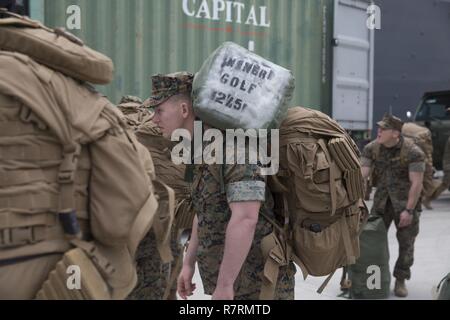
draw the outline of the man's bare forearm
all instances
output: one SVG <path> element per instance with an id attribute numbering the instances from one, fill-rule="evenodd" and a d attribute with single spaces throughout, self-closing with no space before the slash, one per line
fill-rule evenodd
<path id="1" fill-rule="evenodd" d="M 421 194 L 422 190 L 422 186 L 423 186 L 422 182 L 413 182 L 411 185 L 408 196 L 407 207 L 406 209 L 414 209 L 416 206 Z"/>
<path id="2" fill-rule="evenodd" d="M 243 219 L 232 216 L 227 227 L 225 243 L 224 254 L 219 273 L 217 287 L 228 287 L 233 286 L 236 279 L 240 271 L 249 252 L 254 237 L 257 219 Z"/>

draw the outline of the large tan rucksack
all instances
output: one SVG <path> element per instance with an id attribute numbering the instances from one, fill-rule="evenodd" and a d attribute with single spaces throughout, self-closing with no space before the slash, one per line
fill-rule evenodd
<path id="1" fill-rule="evenodd" d="M 432 157 L 433 151 L 432 136 L 431 132 L 428 128 L 420 126 L 412 122 L 408 122 L 403 125 L 402 130 L 402 135 L 413 140 L 414 140 L 415 144 L 419 146 L 424 153 L 426 157 L 426 162 L 432 165 L 433 161 Z"/>
<path id="2" fill-rule="evenodd" d="M 272 288 L 276 279 L 273 271 L 292 260 L 300 267 L 304 276 L 330 276 L 318 291 L 321 292 L 336 269 L 354 263 L 359 254 L 359 234 L 364 192 L 363 180 L 360 167 L 359 152 L 355 144 L 342 127 L 323 113 L 306 108 L 296 107 L 290 109 L 280 128 L 280 169 L 277 175 L 269 178 L 269 185 L 274 196 L 276 217 L 281 217 L 281 224 L 275 222 L 277 232 L 263 240 L 263 250 L 267 260 L 265 270 L 265 286 L 262 291 L 262 298 L 270 298 L 270 291 L 267 287 L 271 282 Z"/>
<path id="3" fill-rule="evenodd" d="M 65 255 L 38 294 L 36 298 L 51 299 L 76 298 L 91 299 L 124 299 L 136 285 L 134 257 L 137 246 L 152 224 L 158 205 L 151 178 L 155 178 L 152 160 L 147 150 L 141 148 L 134 135 L 127 131 L 121 115 L 109 101 L 90 87 L 34 61 L 28 56 L 15 52 L 0 51 L 0 223 L 1 235 L 0 260 L 6 260 L 57 253 Z M 79 265 L 82 269 L 81 290 L 69 290 L 64 284 L 69 274 L 63 272 L 68 265 Z"/>

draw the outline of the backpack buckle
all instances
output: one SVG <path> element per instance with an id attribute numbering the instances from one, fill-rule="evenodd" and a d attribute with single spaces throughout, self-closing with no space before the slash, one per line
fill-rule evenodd
<path id="1" fill-rule="evenodd" d="M 62 163 L 61 163 L 58 175 L 58 182 L 61 184 L 67 184 L 73 182 L 79 156 L 81 152 L 81 146 L 77 143 L 72 150 L 68 152 L 64 152 Z"/>

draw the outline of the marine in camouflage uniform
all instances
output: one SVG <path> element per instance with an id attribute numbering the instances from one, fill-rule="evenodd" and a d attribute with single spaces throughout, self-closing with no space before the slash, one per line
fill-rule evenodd
<path id="1" fill-rule="evenodd" d="M 136 287 L 128 297 L 129 300 L 163 300 L 165 292 L 171 273 L 175 268 L 176 259 L 182 258 L 182 250 L 178 243 L 177 229 L 173 229 L 171 239 L 170 246 L 174 259 L 172 262 L 164 263 L 158 250 L 157 241 L 153 227 L 140 243 L 136 253 L 136 265 L 138 280 Z M 129 127 L 135 131 L 139 141 L 139 129 L 151 125 L 152 113 L 144 107 L 141 99 L 133 96 L 126 96 L 121 99 L 118 107 L 126 117 L 126 121 Z M 176 284 L 172 284 L 170 294 L 167 298 L 171 300 L 176 300 Z M 155 171 L 158 176 L 157 159 L 154 159 Z M 161 199 L 160 207 L 165 199 Z M 167 161 L 171 161 L 168 156 Z"/>
<path id="2" fill-rule="evenodd" d="M 399 256 L 395 265 L 394 272 L 394 277 L 398 280 L 404 283 L 404 280 L 409 280 L 411 276 L 411 269 L 414 259 L 414 246 L 415 240 L 419 232 L 419 219 L 421 211 L 421 204 L 420 197 L 413 211 L 412 223 L 406 227 L 399 227 L 400 215 L 407 207 L 408 200 L 411 183 L 409 175 L 410 172 L 425 172 L 425 156 L 421 149 L 411 141 L 404 138 L 400 135 L 398 144 L 390 148 L 384 146 L 376 141 L 373 141 L 364 148 L 362 155 L 362 167 L 373 167 L 377 183 L 371 214 L 381 216 L 384 220 L 387 230 L 394 220 L 397 230 L 397 237 L 399 244 Z M 402 123 L 400 119 L 390 116 L 386 116 L 378 125 L 384 129 L 395 129 L 401 131 Z M 401 154 L 402 148 L 406 148 L 403 154 L 406 155 L 406 159 L 401 159 Z"/>
<path id="3" fill-rule="evenodd" d="M 235 300 L 258 300 L 262 283 L 262 275 L 265 261 L 261 251 L 261 241 L 264 237 L 272 232 L 272 225 L 262 216 L 263 212 L 274 220 L 272 196 L 266 187 L 265 177 L 261 176 L 257 165 L 224 165 L 222 178 L 220 174 L 219 165 L 196 165 L 193 171 L 194 175 L 192 191 L 193 202 L 198 219 L 198 232 L 199 244 L 197 260 L 204 288 L 205 294 L 212 295 L 216 286 L 220 266 L 224 253 L 225 238 L 227 225 L 231 217 L 229 203 L 245 201 L 258 201 L 262 202 L 253 242 L 245 262 L 235 283 Z M 295 267 L 292 263 L 286 267 L 281 267 L 274 299 L 285 300 L 293 300 L 295 284 Z"/>
<path id="4" fill-rule="evenodd" d="M 258 165 L 195 165 L 190 167 L 192 176 L 192 201 L 198 221 L 197 227 L 198 243 L 196 258 L 205 293 L 212 296 L 216 288 L 220 268 L 224 255 L 225 243 L 228 224 L 232 214 L 229 203 L 236 203 L 254 201 L 261 202 L 261 207 L 253 241 L 245 261 L 234 284 L 234 300 L 255 300 L 259 299 L 262 282 L 262 277 L 265 261 L 262 255 L 261 246 L 261 240 L 272 232 L 272 226 L 260 213 L 265 213 L 270 217 L 274 218 L 272 197 L 266 187 L 265 178 L 261 175 Z M 158 75 L 153 77 L 154 94 L 146 103 L 151 106 L 158 106 L 176 93 L 187 93 L 186 88 L 191 86 L 192 77 L 185 73 L 177 73 L 169 75 Z M 296 270 L 294 264 L 280 268 L 279 277 L 274 297 L 276 299 L 294 299 L 295 274 Z"/>
<path id="5" fill-rule="evenodd" d="M 444 176 L 441 182 L 431 195 L 429 199 L 430 202 L 438 198 L 442 192 L 449 189 L 450 185 L 450 137 L 448 138 L 443 157 L 443 166 Z"/>

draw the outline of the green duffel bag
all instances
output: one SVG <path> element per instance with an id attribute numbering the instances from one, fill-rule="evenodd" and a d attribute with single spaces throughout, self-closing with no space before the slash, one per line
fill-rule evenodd
<path id="1" fill-rule="evenodd" d="M 437 299 L 440 300 L 450 300 L 450 273 L 449 273 L 441 280 L 438 286 L 437 290 L 439 294 Z"/>
<path id="2" fill-rule="evenodd" d="M 377 216 L 370 216 L 360 236 L 360 255 L 355 264 L 348 267 L 348 274 L 350 282 L 349 297 L 353 299 L 384 299 L 389 297 L 391 277 L 389 266 L 389 253 L 387 231 L 382 218 Z"/>

